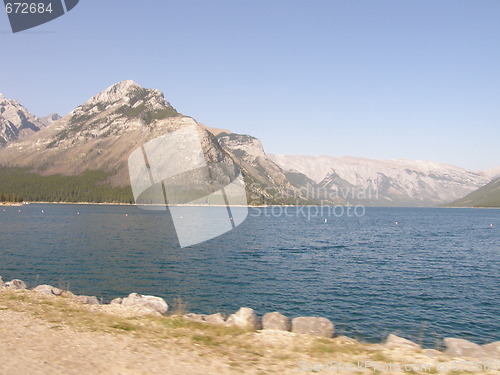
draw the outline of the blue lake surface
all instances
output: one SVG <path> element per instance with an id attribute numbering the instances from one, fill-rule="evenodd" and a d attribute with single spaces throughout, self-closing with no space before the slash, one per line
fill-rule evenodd
<path id="1" fill-rule="evenodd" d="M 78 294 L 96 295 L 107 300 L 133 292 L 162 296 L 170 303 L 179 296 L 187 303 L 189 311 L 204 313 L 222 312 L 231 313 L 243 306 L 253 307 L 258 314 L 277 310 L 292 318 L 298 316 L 324 316 L 335 322 L 337 333 L 369 341 L 378 341 L 393 332 L 431 347 L 438 346 L 442 337 L 460 337 L 480 344 L 500 340 L 500 210 L 485 209 L 407 208 L 367 208 L 365 213 L 328 215 L 327 209 L 319 213 L 315 209 L 286 207 L 252 208 L 245 222 L 227 234 L 188 248 L 180 248 L 168 213 L 142 210 L 134 206 L 54 205 L 32 204 L 28 206 L 0 208 L 0 274 L 6 281 L 16 277 L 25 280 L 31 287 L 44 283 L 67 288 Z"/>

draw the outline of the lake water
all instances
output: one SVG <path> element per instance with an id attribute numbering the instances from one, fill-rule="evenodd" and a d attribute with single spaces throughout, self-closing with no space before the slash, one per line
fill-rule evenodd
<path id="1" fill-rule="evenodd" d="M 169 216 L 166 212 L 145 211 L 133 206 L 63 205 L 32 204 L 25 207 L 0 207 L 0 274 L 4 279 L 21 278 L 32 286 L 45 283 L 68 288 L 78 294 L 96 295 L 107 300 L 133 292 L 163 296 L 170 304 L 177 295 L 188 304 L 188 311 L 207 313 L 220 312 L 230 313 L 242 306 L 253 307 L 258 314 L 277 310 L 288 316 L 324 316 L 335 322 L 337 332 L 368 341 L 378 341 L 393 332 L 434 348 L 443 336 L 465 338 L 481 344 L 500 340 L 500 210 L 427 208 L 367 208 L 365 213 L 326 215 L 298 208 L 252 208 L 246 221 L 234 230 L 210 241 L 184 249 L 180 248 Z"/>

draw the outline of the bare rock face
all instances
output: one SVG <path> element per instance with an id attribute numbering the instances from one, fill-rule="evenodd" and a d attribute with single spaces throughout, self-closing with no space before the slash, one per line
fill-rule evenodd
<path id="1" fill-rule="evenodd" d="M 54 287 L 50 285 L 39 285 L 33 289 L 33 291 L 50 295 L 54 295 L 59 296 L 64 292 L 62 290 Z"/>
<path id="2" fill-rule="evenodd" d="M 17 289 L 27 289 L 27 286 L 25 282 L 21 280 L 17 279 L 14 279 L 4 284 L 5 289 L 6 288 Z"/>
<path id="3" fill-rule="evenodd" d="M 97 95 L 88 100 L 86 104 L 91 105 L 102 103 L 114 103 L 118 101 L 128 101 L 129 95 L 133 92 L 142 89 L 138 84 L 131 80 L 126 80 L 117 83 L 109 87 L 105 90 Z"/>
<path id="4" fill-rule="evenodd" d="M 228 318 L 225 323 L 228 326 L 234 326 L 246 329 L 251 329 L 256 330 L 260 328 L 260 322 L 253 309 L 246 307 L 241 307 L 235 314 L 231 314 Z"/>
<path id="5" fill-rule="evenodd" d="M 39 118 L 33 115 L 22 105 L 16 100 L 10 100 L 6 98 L 0 93 L 0 146 L 4 145 L 12 141 L 39 131 L 42 128 L 47 124 Z"/>
<path id="6" fill-rule="evenodd" d="M 110 304 L 121 304 L 123 300 L 124 299 L 119 297 L 117 298 L 116 298 L 112 300 L 111 300 Z"/>
<path id="7" fill-rule="evenodd" d="M 256 164 L 259 159 L 266 160 L 267 158 L 262 145 L 260 141 L 256 138 L 248 135 L 234 134 L 221 134 L 219 137 L 219 142 L 223 148 L 229 150 L 238 157 L 242 160 L 250 164 Z"/>
<path id="8" fill-rule="evenodd" d="M 387 338 L 385 345 L 388 348 L 399 348 L 417 350 L 421 349 L 421 346 L 411 341 L 397 336 L 393 334 L 390 334 Z"/>
<path id="9" fill-rule="evenodd" d="M 333 337 L 334 331 L 334 327 L 333 323 L 329 320 L 325 318 L 315 317 L 300 317 L 292 319 L 292 332 L 301 334 L 305 334 L 315 336 L 327 337 L 329 338 Z"/>
<path id="10" fill-rule="evenodd" d="M 248 135 L 220 133 L 217 137 L 218 142 L 223 149 L 231 155 L 245 175 L 251 182 L 250 186 L 253 198 L 248 203 L 255 204 L 260 197 L 268 199 L 273 197 L 268 187 L 272 187 L 276 191 L 278 196 L 289 199 L 289 202 L 297 204 L 299 202 L 307 200 L 304 192 L 291 182 L 284 170 L 271 160 L 267 156 L 260 141 L 256 138 Z"/>
<path id="11" fill-rule="evenodd" d="M 463 339 L 449 338 L 445 338 L 444 341 L 446 348 L 444 353 L 450 356 L 455 357 L 469 357 L 476 358 L 483 357 L 484 353 L 482 347 L 479 345 Z"/>
<path id="12" fill-rule="evenodd" d="M 274 330 L 289 331 L 291 330 L 291 324 L 289 318 L 285 316 L 278 312 L 270 312 L 272 313 L 267 313 L 263 315 L 262 320 L 262 329 Z"/>
<path id="13" fill-rule="evenodd" d="M 157 312 L 163 315 L 168 311 L 168 305 L 163 298 L 158 297 L 154 296 L 145 295 L 141 295 L 137 293 L 132 293 L 127 297 L 122 299 L 121 306 L 130 306 L 141 307 L 153 311 Z"/>

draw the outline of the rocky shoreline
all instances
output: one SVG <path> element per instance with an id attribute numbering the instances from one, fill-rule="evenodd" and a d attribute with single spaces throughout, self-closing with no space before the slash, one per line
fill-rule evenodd
<path id="1" fill-rule="evenodd" d="M 181 311 L 172 313 L 188 321 L 215 326 L 236 327 L 250 331 L 272 331 L 330 339 L 335 336 L 335 325 L 329 320 L 322 317 L 297 317 L 291 320 L 279 312 L 266 313 L 260 319 L 252 308 L 242 306 L 238 311 L 228 316 L 218 313 L 207 315 L 203 314 L 185 313 Z M 67 298 L 94 307 L 100 311 L 127 317 L 154 316 L 165 316 L 169 311 L 169 307 L 166 301 L 160 297 L 132 293 L 123 298 L 116 298 L 107 305 L 94 296 L 76 295 L 69 291 L 60 289 L 49 285 L 38 285 L 30 291 L 62 298 Z M 416 343 L 390 333 L 384 343 L 379 344 L 389 349 L 403 349 L 418 352 L 430 358 L 435 358 L 444 355 L 450 358 L 468 358 L 473 360 L 500 363 L 500 341 L 483 345 L 479 345 L 464 339 L 454 338 L 444 338 L 443 342 L 445 350 L 426 349 Z M 28 290 L 26 283 L 18 278 L 4 283 L 0 275 L 0 289 L 21 290 Z M 337 337 L 352 342 L 358 342 L 351 338 L 341 336 Z"/>

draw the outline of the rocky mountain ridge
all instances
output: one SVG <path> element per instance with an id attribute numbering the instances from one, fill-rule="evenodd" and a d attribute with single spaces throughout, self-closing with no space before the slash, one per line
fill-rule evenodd
<path id="1" fill-rule="evenodd" d="M 261 144 L 252 137 L 232 134 L 220 129 L 210 128 L 197 122 L 193 119 L 178 112 L 166 101 L 162 92 L 158 90 L 143 88 L 133 81 L 124 81 L 113 85 L 76 108 L 63 118 L 56 121 L 30 137 L 10 143 L 0 151 L 0 165 L 25 168 L 29 167 L 30 171 L 45 175 L 59 174 L 68 175 L 79 175 L 87 170 L 101 170 L 111 174 L 107 181 L 114 186 L 125 186 L 130 184 L 127 161 L 130 154 L 146 142 L 183 127 L 191 125 L 195 126 L 207 162 L 222 165 L 230 170 L 234 164 L 244 171 L 249 199 L 256 204 L 271 201 L 282 204 L 285 198 L 300 198 L 301 193 L 295 186 L 287 181 L 285 172 L 266 157 Z M 236 137 L 241 141 L 240 146 L 249 140 L 252 144 L 246 157 L 239 155 L 233 143 L 223 140 Z M 259 158 L 250 156 L 254 153 L 259 153 Z M 219 141 L 214 134 L 219 134 Z"/>
<path id="2" fill-rule="evenodd" d="M 0 147 L 4 146 L 13 141 L 23 138 L 39 131 L 46 126 L 60 118 L 59 114 L 52 114 L 46 117 L 40 118 L 32 114 L 18 101 L 14 99 L 8 99 L 0 93 Z"/>
<path id="3" fill-rule="evenodd" d="M 300 185 L 292 182 L 286 172 L 275 163 L 269 159 L 265 152 L 261 142 L 256 138 L 248 135 L 220 133 L 217 137 L 217 139 L 222 148 L 232 156 L 242 170 L 249 181 L 254 181 L 254 185 L 251 189 L 254 193 L 250 197 L 250 202 L 259 203 L 263 203 L 264 198 L 268 195 L 274 196 L 278 195 L 284 199 L 288 204 L 297 204 L 314 201 L 313 197 L 308 197 L 306 192 L 300 189 Z"/>

